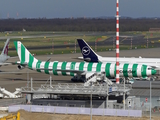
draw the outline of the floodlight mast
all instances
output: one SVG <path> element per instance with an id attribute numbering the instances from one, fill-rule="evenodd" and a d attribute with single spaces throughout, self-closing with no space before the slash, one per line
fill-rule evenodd
<path id="1" fill-rule="evenodd" d="M 116 9 L 116 84 L 119 84 L 119 0 L 117 0 Z"/>

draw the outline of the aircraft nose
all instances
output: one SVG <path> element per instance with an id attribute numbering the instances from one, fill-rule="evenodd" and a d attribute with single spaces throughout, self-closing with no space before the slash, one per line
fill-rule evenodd
<path id="1" fill-rule="evenodd" d="M 152 75 L 155 75 L 157 71 L 154 69 L 152 69 L 151 72 Z"/>

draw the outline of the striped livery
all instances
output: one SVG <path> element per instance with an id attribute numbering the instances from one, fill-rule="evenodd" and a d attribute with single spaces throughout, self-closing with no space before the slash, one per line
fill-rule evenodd
<path id="1" fill-rule="evenodd" d="M 15 41 L 14 44 L 16 48 L 20 61 L 20 65 L 24 65 L 24 64 L 28 65 L 28 68 L 39 72 L 43 72 L 47 74 L 60 75 L 66 75 L 73 76 L 77 74 L 81 74 L 87 72 L 106 72 L 106 77 L 115 77 L 116 75 L 116 64 L 114 63 L 101 63 L 83 62 L 61 62 L 55 61 L 51 62 L 47 61 L 42 61 L 38 60 L 32 56 L 32 55 L 25 47 L 20 41 Z M 120 67 L 120 77 L 144 77 L 148 76 L 153 75 L 156 73 L 156 70 L 152 69 L 151 67 L 146 65 L 136 64 L 122 63 L 124 64 L 120 64 L 119 69 Z"/>

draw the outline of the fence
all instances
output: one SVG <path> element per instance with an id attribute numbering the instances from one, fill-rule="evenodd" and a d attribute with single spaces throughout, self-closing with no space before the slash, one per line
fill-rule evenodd
<path id="1" fill-rule="evenodd" d="M 90 108 L 76 107 L 64 107 L 50 106 L 46 106 L 30 105 L 12 105 L 14 106 L 9 106 L 8 111 L 11 112 L 16 112 L 21 109 L 23 109 L 30 112 L 40 112 L 51 113 L 68 114 L 77 114 L 86 115 L 90 115 L 91 111 L 91 109 Z M 140 110 L 130 110 L 114 109 L 106 109 L 92 108 L 92 115 L 101 115 L 108 116 L 106 115 L 113 116 L 120 116 L 137 117 L 142 117 L 142 111 Z"/>

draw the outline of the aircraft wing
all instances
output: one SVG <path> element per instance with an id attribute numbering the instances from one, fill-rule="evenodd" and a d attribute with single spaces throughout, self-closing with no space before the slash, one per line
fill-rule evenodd
<path id="1" fill-rule="evenodd" d="M 55 71 L 68 72 L 76 73 L 79 74 L 83 74 L 81 73 L 85 74 L 85 71 L 75 70 L 67 70 L 57 69 L 53 71 Z M 43 68 L 39 68 L 36 70 L 47 70 L 52 71 L 54 69 Z"/>
<path id="2" fill-rule="evenodd" d="M 70 72 L 80 74 L 85 74 L 85 71 L 75 70 L 68 70 L 56 69 L 55 71 L 68 72 Z"/>
<path id="3" fill-rule="evenodd" d="M 6 66 L 12 64 L 10 63 L 0 63 L 0 66 Z"/>
<path id="4" fill-rule="evenodd" d="M 25 73 L 26 74 L 28 72 L 0 72 L 0 74 L 21 74 Z M 29 74 L 31 74 L 30 72 Z"/>
<path id="5" fill-rule="evenodd" d="M 73 58 L 71 59 L 83 60 L 85 59 L 82 57 L 75 57 L 77 58 Z"/>

